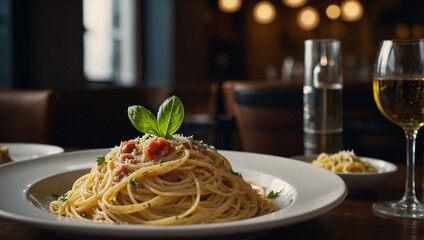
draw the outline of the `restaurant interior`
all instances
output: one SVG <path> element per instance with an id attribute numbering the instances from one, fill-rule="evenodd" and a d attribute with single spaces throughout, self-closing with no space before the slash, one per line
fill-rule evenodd
<path id="1" fill-rule="evenodd" d="M 388 120 L 377 107 L 373 83 L 389 80 L 399 85 L 422 84 L 424 61 L 419 61 L 416 75 L 390 75 L 388 79 L 375 77 L 382 40 L 396 39 L 395 43 L 413 42 L 419 51 L 407 52 L 424 60 L 424 0 L 0 0 L 0 239 L 58 240 L 73 239 L 403 239 L 424 239 L 424 185 L 423 166 L 424 142 L 422 130 L 418 132 L 415 149 L 401 127 Z M 341 149 L 355 152 L 357 156 L 349 155 L 350 165 L 372 162 L 360 174 L 351 169 L 331 172 L 311 164 L 311 158 L 301 161 L 306 154 L 305 108 L 306 82 L 306 45 L 310 39 L 340 42 L 341 95 L 342 117 Z M 133 126 L 134 114 L 129 117 L 129 106 L 141 105 L 156 115 L 162 103 L 171 96 L 178 96 L 184 107 L 184 118 L 177 114 L 182 123 L 176 132 L 193 138 L 136 138 L 143 135 Z M 17 152 L 44 145 L 58 147 L 60 151 L 2 164 L 2 145 L 23 145 Z M 414 119 L 403 119 L 406 124 L 422 124 L 422 86 L 406 89 L 420 96 L 414 110 L 404 103 L 399 109 L 417 113 Z M 320 58 L 320 67 L 330 67 L 332 59 Z M 157 136 L 169 137 L 169 129 L 157 130 Z M 273 207 L 273 212 L 265 213 L 263 201 Z M 339 160 L 330 159 L 329 164 L 340 167 Z M 199 217 L 205 222 L 182 222 Z M 259 200 L 247 206 L 242 201 Z M 404 131 L 413 134 L 415 125 Z M 417 168 L 412 160 L 415 151 Z M 179 100 L 172 98 L 178 109 Z M 235 218 L 242 212 L 245 218 Z"/>
<path id="2" fill-rule="evenodd" d="M 339 39 L 342 47 L 343 101 L 343 149 L 353 150 L 359 154 L 395 162 L 405 162 L 405 141 L 402 129 L 384 118 L 377 108 L 372 95 L 372 81 L 373 65 L 378 45 L 384 39 L 424 38 L 424 2 L 411 0 L 378 0 L 374 1 L 340 0 L 265 0 L 261 1 L 169 0 L 101 0 L 60 1 L 42 0 L 0 0 L 0 142 L 35 142 L 57 145 L 70 149 L 84 149 L 116 146 L 122 141 L 141 135 L 131 124 L 127 116 L 127 108 L 132 105 L 141 105 L 156 113 L 160 105 L 168 96 L 177 95 L 184 102 L 185 118 L 180 132 L 208 142 L 220 149 L 237 150 L 273 154 L 286 157 L 303 154 L 302 103 L 304 41 L 308 39 Z M 267 111 L 237 100 L 241 89 L 252 91 L 278 89 L 283 103 L 276 111 Z M 417 163 L 422 164 L 423 139 L 419 133 L 417 148 Z"/>

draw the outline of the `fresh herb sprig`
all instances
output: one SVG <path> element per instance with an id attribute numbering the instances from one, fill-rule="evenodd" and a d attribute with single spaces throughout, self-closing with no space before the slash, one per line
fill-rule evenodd
<path id="1" fill-rule="evenodd" d="M 87 219 L 86 212 L 85 211 L 81 213 L 80 212 L 80 216 Z"/>
<path id="2" fill-rule="evenodd" d="M 102 157 L 97 157 L 97 166 L 101 166 L 106 163 L 106 161 L 105 156 L 100 156 Z"/>
<path id="3" fill-rule="evenodd" d="M 131 186 L 132 184 L 134 188 L 137 188 L 138 184 L 137 178 L 136 177 L 132 177 L 134 178 L 131 178 L 129 182 L 130 182 Z"/>
<path id="4" fill-rule="evenodd" d="M 197 145 L 201 145 L 205 150 L 208 149 L 215 151 L 217 150 L 213 145 L 209 145 L 203 142 L 203 140 L 197 141 L 199 140 L 194 140 L 192 135 L 191 137 L 190 135 L 189 139 L 193 145 L 194 144 Z"/>
<path id="5" fill-rule="evenodd" d="M 57 200 L 63 202 L 67 202 L 68 201 L 67 194 L 66 192 L 65 194 L 64 194 L 60 196 L 59 195 Z"/>
<path id="6" fill-rule="evenodd" d="M 258 216 L 260 214 L 261 210 L 261 206 L 259 204 L 256 212 L 255 215 L 256 216 Z"/>
<path id="7" fill-rule="evenodd" d="M 233 171 L 231 168 L 229 170 L 231 174 L 232 174 L 241 178 L 242 178 L 242 174 L 238 172 Z"/>
<path id="8" fill-rule="evenodd" d="M 148 134 L 152 134 L 156 136 L 161 137 L 168 139 L 172 139 L 172 134 L 176 132 L 181 125 L 184 118 L 184 107 L 180 99 L 176 96 L 171 96 L 164 101 L 160 107 L 157 114 L 157 118 L 147 109 L 141 106 L 137 105 L 130 106 L 128 109 L 128 115 L 131 122 L 136 129 L 143 133 Z"/>
<path id="9" fill-rule="evenodd" d="M 280 192 L 275 192 L 272 190 L 268 193 L 267 198 L 273 199 L 271 198 L 275 198 L 279 196 L 283 190 L 278 191 Z"/>

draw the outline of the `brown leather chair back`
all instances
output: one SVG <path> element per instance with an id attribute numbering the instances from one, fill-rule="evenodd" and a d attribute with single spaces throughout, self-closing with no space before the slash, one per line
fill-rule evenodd
<path id="1" fill-rule="evenodd" d="M 55 94 L 53 90 L 12 90 L 8 91 L 2 90 L 0 92 L 0 142 L 20 142 L 43 143 L 50 143 L 52 131 L 55 105 Z"/>

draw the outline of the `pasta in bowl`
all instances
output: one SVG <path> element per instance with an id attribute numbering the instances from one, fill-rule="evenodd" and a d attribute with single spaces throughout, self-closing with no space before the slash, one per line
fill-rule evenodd
<path id="1" fill-rule="evenodd" d="M 318 155 L 303 155 L 290 157 L 293 159 L 304 161 L 333 172 L 343 179 L 347 186 L 349 192 L 360 192 L 374 189 L 383 185 L 389 181 L 393 177 L 397 170 L 397 166 L 389 162 L 378 159 L 368 157 L 358 156 L 352 151 L 343 151 L 333 154 L 322 153 Z"/>
<path id="2" fill-rule="evenodd" d="M 368 173 L 377 172 L 370 162 L 363 160 L 356 155 L 353 151 L 339 151 L 338 153 L 332 154 L 323 153 L 319 154 L 317 158 L 311 162 L 314 165 L 319 166 L 326 169 L 334 172 L 353 173 Z"/>

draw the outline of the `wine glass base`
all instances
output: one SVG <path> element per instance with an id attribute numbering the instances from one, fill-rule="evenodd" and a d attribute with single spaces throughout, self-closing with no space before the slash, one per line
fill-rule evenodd
<path id="1" fill-rule="evenodd" d="M 372 207 L 375 212 L 385 215 L 394 217 L 409 218 L 420 219 L 424 219 L 424 205 L 418 202 L 419 203 L 409 203 L 407 204 L 401 201 L 384 201 L 386 202 L 382 202 L 374 203 Z"/>

